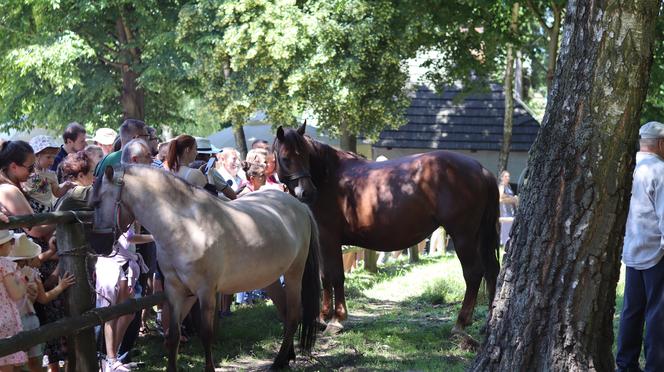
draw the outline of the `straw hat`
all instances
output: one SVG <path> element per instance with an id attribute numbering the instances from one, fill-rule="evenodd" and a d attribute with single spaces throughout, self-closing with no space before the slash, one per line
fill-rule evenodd
<path id="1" fill-rule="evenodd" d="M 117 137 L 117 132 L 110 128 L 99 128 L 95 133 L 95 135 L 92 140 L 102 145 L 112 145 Z"/>
<path id="2" fill-rule="evenodd" d="M 7 258 L 14 261 L 29 259 L 36 257 L 41 253 L 41 247 L 28 238 L 25 233 L 12 234 L 15 239 L 14 247 Z"/>
<path id="3" fill-rule="evenodd" d="M 14 238 L 14 233 L 8 230 L 0 230 L 0 245 L 5 243 Z"/>
<path id="4" fill-rule="evenodd" d="M 215 154 L 221 152 L 221 149 L 217 148 L 211 144 L 210 140 L 207 138 L 199 137 L 195 137 L 197 147 L 197 151 L 198 153 L 207 154 Z"/>

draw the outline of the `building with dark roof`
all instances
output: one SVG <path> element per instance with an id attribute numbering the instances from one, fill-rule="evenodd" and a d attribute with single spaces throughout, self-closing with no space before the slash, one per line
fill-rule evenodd
<path id="1" fill-rule="evenodd" d="M 499 154 L 502 143 L 504 110 L 504 97 L 502 85 L 491 84 L 488 91 L 474 94 L 467 94 L 457 87 L 446 88 L 440 95 L 425 86 L 419 86 L 414 93 L 411 104 L 406 113 L 407 123 L 398 129 L 387 129 L 382 131 L 377 142 L 372 145 L 373 158 L 382 155 L 393 158 L 434 150 L 450 150 L 463 153 L 476 159 L 493 172 L 497 171 Z M 540 125 L 522 101 L 515 100 L 512 142 L 508 165 L 508 169 L 512 174 L 512 182 L 516 182 L 517 178 L 526 167 L 528 152 L 536 137 Z"/>

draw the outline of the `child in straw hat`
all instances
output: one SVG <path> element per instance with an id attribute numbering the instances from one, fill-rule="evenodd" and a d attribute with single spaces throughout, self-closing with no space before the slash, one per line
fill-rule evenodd
<path id="1" fill-rule="evenodd" d="M 19 268 L 18 272 L 22 280 L 37 290 L 31 295 L 27 292 L 17 303 L 23 329 L 25 331 L 36 329 L 40 327 L 40 322 L 37 316 L 33 305 L 35 300 L 42 304 L 50 302 L 61 294 L 67 288 L 74 284 L 75 280 L 73 276 L 67 273 L 60 277 L 57 286 L 46 292 L 40 278 L 39 271 L 36 269 L 42 264 L 38 257 L 41 252 L 40 246 L 30 240 L 24 233 L 19 234 L 14 234 L 15 240 L 14 247 L 8 258 L 16 263 Z M 27 351 L 28 361 L 28 366 L 31 371 L 42 371 L 43 343 L 32 347 Z"/>
<path id="2" fill-rule="evenodd" d="M 16 264 L 7 258 L 13 246 L 14 234 L 7 230 L 0 230 L 0 338 L 6 338 L 11 337 L 22 331 L 22 327 L 19 313 L 16 301 L 18 301 L 23 298 L 28 290 L 28 286 L 27 282 L 23 281 L 18 274 Z M 27 362 L 27 356 L 25 352 L 19 352 L 0 357 L 0 372 L 13 371 L 14 367 Z"/>

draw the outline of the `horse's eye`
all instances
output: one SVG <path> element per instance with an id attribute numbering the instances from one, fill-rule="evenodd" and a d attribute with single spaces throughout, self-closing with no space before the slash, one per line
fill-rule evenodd
<path id="1" fill-rule="evenodd" d="M 285 167 L 289 167 L 290 165 L 290 159 L 285 157 L 283 157 L 281 158 L 281 162 Z"/>

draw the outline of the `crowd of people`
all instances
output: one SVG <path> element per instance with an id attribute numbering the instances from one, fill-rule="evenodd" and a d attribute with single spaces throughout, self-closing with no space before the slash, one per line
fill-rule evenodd
<path id="1" fill-rule="evenodd" d="M 264 189 L 288 190 L 276 177 L 274 156 L 265 140 L 256 140 L 243 161 L 239 151 L 233 148 L 215 149 L 207 139 L 184 134 L 167 141 L 160 140 L 155 129 L 138 120 L 130 119 L 124 121 L 117 132 L 110 128 L 101 128 L 89 139 L 85 127 L 77 123 L 68 124 L 62 135 L 63 144 L 59 145 L 53 137 L 38 135 L 29 141 L 5 141 L 0 146 L 0 221 L 8 222 L 8 217 L 60 210 L 86 209 L 94 180 L 109 166 L 124 164 L 141 164 L 160 168 L 227 201 Z M 64 317 L 64 300 L 62 293 L 77 280 L 82 280 L 62 271 L 58 265 L 57 238 L 54 225 L 42 225 L 11 231 L 0 229 L 0 338 L 10 337 L 23 330 L 30 330 Z M 96 258 L 93 274 L 97 307 L 109 306 L 133 298 L 163 290 L 163 278 L 160 272 L 156 253 L 158 249 L 151 234 L 134 221 L 114 244 L 114 255 Z M 131 360 L 133 346 L 141 334 L 151 331 L 151 308 L 135 314 L 125 315 L 107 322 L 97 330 L 102 371 L 129 371 L 138 364 Z M 49 371 L 58 371 L 65 364 L 67 352 L 66 340 L 61 338 L 0 358 L 0 372 L 11 371 L 21 366 L 32 371 L 41 371 L 46 365 Z M 163 337 L 168 335 L 168 306 L 163 306 L 156 314 L 156 323 Z M 220 299 L 220 316 L 231 316 L 232 294 L 224 294 Z M 237 294 L 237 301 L 245 303 L 261 296 L 260 292 Z"/>

